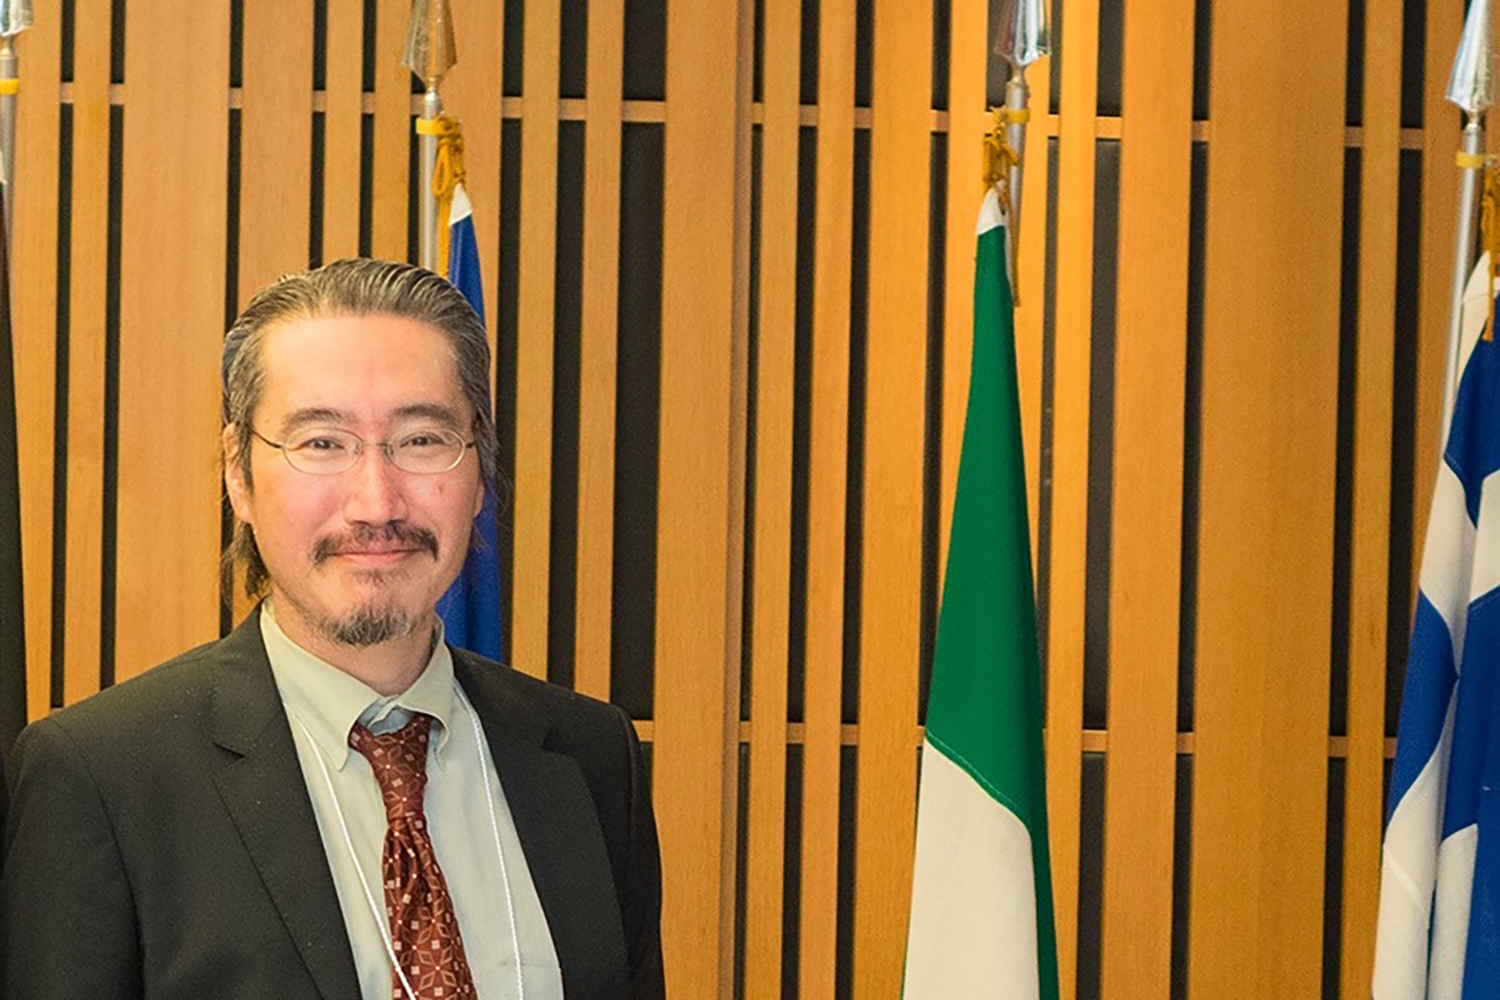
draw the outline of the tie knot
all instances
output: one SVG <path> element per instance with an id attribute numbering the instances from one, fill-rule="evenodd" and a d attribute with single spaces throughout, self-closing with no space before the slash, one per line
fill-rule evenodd
<path id="1" fill-rule="evenodd" d="M 357 721 L 350 730 L 348 744 L 369 761 L 381 791 L 389 823 L 403 817 L 421 818 L 423 811 L 423 796 L 426 779 L 426 757 L 432 717 L 418 712 L 400 729 L 377 736 Z"/>

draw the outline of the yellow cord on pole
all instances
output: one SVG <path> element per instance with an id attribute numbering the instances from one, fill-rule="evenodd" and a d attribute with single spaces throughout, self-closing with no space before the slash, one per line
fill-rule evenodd
<path id="1" fill-rule="evenodd" d="M 1030 117 L 1029 107 L 1015 110 L 1002 106 L 991 110 L 992 124 L 983 141 L 983 182 L 986 188 L 995 188 L 1008 228 L 1012 214 L 1011 170 L 1020 165 L 1019 156 L 1008 140 L 1008 127 L 1012 124 L 1026 124 Z M 1018 287 L 1019 264 L 1019 243 L 1014 233 L 1007 232 L 1007 239 L 1011 240 L 1012 254 L 1013 280 Z M 1019 305 L 1019 288 L 1012 287 L 1013 302 Z"/>
<path id="2" fill-rule="evenodd" d="M 463 140 L 461 123 L 454 116 L 442 115 L 434 119 L 416 119 L 416 130 L 419 135 L 437 137 L 438 145 L 431 185 L 431 191 L 437 202 L 438 236 L 437 269 L 440 274 L 447 275 L 450 249 L 450 228 L 448 220 L 455 188 L 466 179 L 463 157 Z"/>
<path id="3" fill-rule="evenodd" d="M 1492 341 L 1495 316 L 1495 300 L 1497 288 L 1497 280 L 1500 276 L 1500 245 L 1500 226 L 1496 215 L 1500 212 L 1500 179 L 1493 164 L 1486 164 L 1481 205 L 1481 237 L 1483 245 L 1488 253 L 1488 269 L 1487 320 L 1483 334 L 1483 340 Z"/>

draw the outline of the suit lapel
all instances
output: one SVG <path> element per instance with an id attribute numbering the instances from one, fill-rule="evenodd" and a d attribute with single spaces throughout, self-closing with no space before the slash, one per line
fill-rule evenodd
<path id="1" fill-rule="evenodd" d="M 325 1000 L 347 1000 L 361 993 L 340 906 L 295 748 L 259 633 L 258 611 L 220 644 L 214 685 L 213 734 L 216 743 L 238 756 L 215 773 L 217 789 L 314 983 Z"/>
<path id="2" fill-rule="evenodd" d="M 548 922 L 568 998 L 619 997 L 627 991 L 628 967 L 619 904 L 604 839 L 590 792 L 577 762 L 572 757 L 545 749 L 550 724 L 544 709 L 515 683 L 507 668 L 474 662 L 461 651 L 455 651 L 455 674 L 478 713 L 525 856 L 525 860 Z"/>

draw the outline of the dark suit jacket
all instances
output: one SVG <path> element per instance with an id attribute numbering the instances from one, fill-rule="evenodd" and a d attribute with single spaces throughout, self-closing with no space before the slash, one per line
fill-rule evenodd
<path id="1" fill-rule="evenodd" d="M 232 634 L 27 728 L 10 760 L 12 809 L 0 874 L 0 995 L 9 1000 L 136 998 L 155 1000 L 358 1000 L 359 987 L 340 908 L 288 724 L 260 637 L 257 614 Z M 639 745 L 629 720 L 617 709 L 454 649 L 456 676 L 479 714 L 552 935 L 568 1000 L 663 997 L 660 939 L 660 873 L 656 833 Z M 465 940 L 469 950 L 510 944 Z"/>

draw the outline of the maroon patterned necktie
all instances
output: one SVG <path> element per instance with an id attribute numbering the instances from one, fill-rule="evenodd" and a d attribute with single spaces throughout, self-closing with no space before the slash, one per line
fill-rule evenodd
<path id="1" fill-rule="evenodd" d="M 380 787 L 389 823 L 382 850 L 382 872 L 386 909 L 390 922 L 392 947 L 416 1000 L 447 1000 L 476 997 L 451 898 L 436 859 L 426 827 L 423 808 L 428 740 L 432 717 L 416 713 L 402 729 L 377 736 L 359 722 L 352 726 L 348 743 L 369 761 Z M 399 975 L 392 969 L 393 1000 L 408 1000 Z"/>

